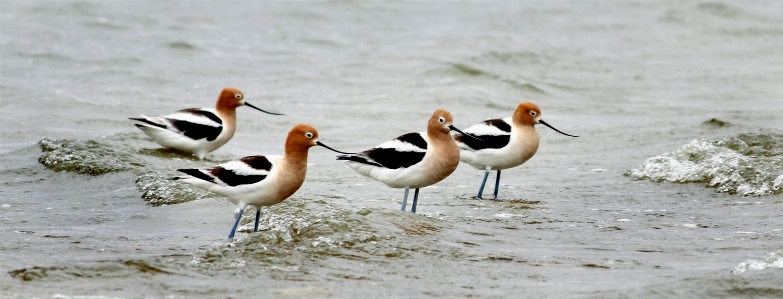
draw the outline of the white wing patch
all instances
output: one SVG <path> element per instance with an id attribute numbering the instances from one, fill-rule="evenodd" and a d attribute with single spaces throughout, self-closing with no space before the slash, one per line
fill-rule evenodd
<path id="1" fill-rule="evenodd" d="M 190 113 L 177 112 L 172 114 L 164 116 L 164 118 L 173 119 L 173 120 L 182 121 L 203 125 L 215 127 L 220 127 L 222 125 L 205 116 L 192 114 Z M 213 109 L 204 108 L 200 110 L 202 110 L 211 112 L 217 115 L 216 111 Z"/>
<path id="2" fill-rule="evenodd" d="M 241 161 L 237 160 L 218 165 L 227 170 L 231 171 L 237 175 L 243 176 L 256 175 L 268 175 L 270 171 L 262 169 L 256 169 L 251 167 L 247 164 Z"/>
<path id="3" fill-rule="evenodd" d="M 394 149 L 399 152 L 426 152 L 426 150 L 419 147 L 410 143 L 400 141 L 395 139 L 396 140 L 387 141 L 375 147 L 378 148 L 383 148 Z"/>
<path id="4" fill-rule="evenodd" d="M 474 125 L 464 130 L 464 132 L 469 133 L 476 136 L 491 136 L 510 135 L 510 133 L 502 130 L 494 126 L 488 125 L 482 122 Z M 510 124 L 511 118 L 504 118 L 503 121 Z"/>

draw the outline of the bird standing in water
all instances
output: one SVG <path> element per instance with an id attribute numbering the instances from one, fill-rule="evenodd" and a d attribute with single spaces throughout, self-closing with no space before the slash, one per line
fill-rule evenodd
<path id="1" fill-rule="evenodd" d="M 409 189 L 415 189 L 411 212 L 416 212 L 419 189 L 439 182 L 451 174 L 459 164 L 459 147 L 450 133 L 453 130 L 462 132 L 452 125 L 453 117 L 447 110 L 437 109 L 428 120 L 427 132 L 417 132 L 404 134 L 392 140 L 357 154 L 338 156 L 337 160 L 345 160 L 349 166 L 360 174 L 382 182 L 391 188 L 405 188 L 401 210 L 405 211 Z"/>
<path id="2" fill-rule="evenodd" d="M 542 120 L 540 107 L 530 102 L 523 102 L 518 105 L 511 117 L 500 119 L 490 119 L 474 125 L 463 131 L 482 140 L 480 141 L 475 138 L 459 133 L 454 136 L 460 148 L 460 160 L 472 166 L 485 172 L 477 197 L 481 198 L 486 181 L 491 170 L 497 170 L 494 194 L 494 198 L 497 198 L 501 170 L 516 167 L 528 161 L 537 151 L 539 144 L 539 135 L 534 126 L 538 124 L 542 124 L 566 136 L 579 137 L 561 132 Z"/>
<path id="3" fill-rule="evenodd" d="M 139 118 L 129 118 L 138 122 L 135 125 L 156 142 L 164 147 L 171 148 L 192 154 L 201 159 L 208 153 L 213 151 L 224 145 L 233 137 L 236 127 L 236 108 L 244 105 L 269 114 L 283 115 L 262 110 L 244 101 L 244 94 L 236 88 L 224 88 L 218 97 L 215 109 L 207 108 L 194 108 L 180 110 L 172 114 L 158 117 L 148 117 L 143 115 Z"/>
<path id="4" fill-rule="evenodd" d="M 308 149 L 314 146 L 321 146 L 339 153 L 350 154 L 335 150 L 318 141 L 319 135 L 314 127 L 304 124 L 299 124 L 292 128 L 288 134 L 285 144 L 285 151 L 284 155 L 249 156 L 208 168 L 192 169 L 177 169 L 187 175 L 174 178 L 212 192 L 225 196 L 232 202 L 240 206 L 238 215 L 229 235 L 229 240 L 233 238 L 244 210 L 248 205 L 256 208 L 256 214 L 254 232 L 258 230 L 260 207 L 273 205 L 281 202 L 295 193 L 303 183 L 306 177 Z"/>

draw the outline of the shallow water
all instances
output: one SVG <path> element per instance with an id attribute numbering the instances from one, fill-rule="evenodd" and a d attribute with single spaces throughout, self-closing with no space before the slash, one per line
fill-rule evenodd
<path id="1" fill-rule="evenodd" d="M 783 7 L 780 2 L 418 2 L 407 3 L 288 2 L 66 2 L 6 1 L 0 4 L 0 183 L 0 297 L 321 297 L 469 297 L 492 298 L 544 297 L 647 298 L 674 297 L 782 297 L 783 176 L 783 90 L 779 79 L 783 74 Z M 205 166 L 252 154 L 280 154 L 287 129 L 303 121 L 318 127 L 322 142 L 344 151 L 363 150 L 409 131 L 422 131 L 431 112 L 442 107 L 454 113 L 456 127 L 464 128 L 486 118 L 507 117 L 521 100 L 538 103 L 548 124 L 581 138 L 565 137 L 542 126 L 540 151 L 524 166 L 504 171 L 499 201 L 473 199 L 483 172 L 462 164 L 450 178 L 421 191 L 418 214 L 398 212 L 402 191 L 359 176 L 321 148 L 311 149 L 307 181 L 290 200 L 262 211 L 262 232 L 247 234 L 253 209 L 246 214 L 237 242 L 225 241 L 237 208 L 220 197 L 169 180 L 177 168 Z M 238 131 L 233 140 L 203 161 L 161 149 L 134 128 L 128 117 L 165 114 L 182 108 L 211 106 L 221 87 L 238 86 L 252 105 L 287 115 L 273 116 L 240 107 Z"/>
<path id="2" fill-rule="evenodd" d="M 647 179 L 660 182 L 665 181 L 684 183 L 705 183 L 710 187 L 716 187 L 717 191 L 738 194 L 742 196 L 778 194 L 783 193 L 783 135 L 773 133 L 751 133 L 725 138 L 716 142 L 709 142 L 703 139 L 696 139 L 674 151 L 649 159 L 640 167 L 632 170 L 627 174 L 636 179 Z"/>

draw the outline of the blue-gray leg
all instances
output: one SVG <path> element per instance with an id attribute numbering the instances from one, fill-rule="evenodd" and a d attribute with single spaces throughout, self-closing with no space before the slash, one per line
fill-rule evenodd
<path id="1" fill-rule="evenodd" d="M 254 227 L 254 232 L 257 232 L 258 230 L 260 214 L 260 207 L 256 207 L 256 215 Z"/>
<path id="2" fill-rule="evenodd" d="M 497 170 L 497 174 L 496 179 L 494 193 L 494 199 L 497 199 L 499 185 L 501 170 Z"/>
<path id="3" fill-rule="evenodd" d="M 228 238 L 231 239 L 233 239 L 237 228 L 241 218 L 242 218 L 245 207 L 244 206 L 240 208 L 237 218 L 233 226 Z"/>
<path id="4" fill-rule="evenodd" d="M 416 212 L 417 202 L 417 200 L 419 192 L 419 188 L 416 188 L 414 194 L 414 199 L 413 199 L 411 212 L 414 213 Z"/>
<path id="5" fill-rule="evenodd" d="M 409 189 L 407 186 L 404 193 L 404 197 L 401 208 L 401 211 L 405 211 L 405 210 L 407 203 L 407 199 L 409 191 Z"/>
<path id="6" fill-rule="evenodd" d="M 480 200 L 482 197 L 483 189 L 484 189 L 490 170 L 490 169 L 488 166 L 487 168 L 478 192 L 477 196 Z"/>

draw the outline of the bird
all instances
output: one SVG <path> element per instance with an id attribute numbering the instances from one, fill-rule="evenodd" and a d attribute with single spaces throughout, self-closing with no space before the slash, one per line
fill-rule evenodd
<path id="1" fill-rule="evenodd" d="M 240 106 L 248 106 L 262 112 L 274 115 L 284 115 L 263 110 L 246 102 L 243 93 L 235 88 L 227 87 L 222 90 L 217 100 L 215 109 L 207 108 L 193 108 L 180 110 L 172 114 L 156 117 L 150 117 L 143 115 L 139 118 L 129 118 L 137 122 L 136 126 L 157 143 L 167 148 L 172 148 L 183 152 L 190 153 L 202 159 L 209 153 L 219 148 L 225 144 L 233 137 L 236 127 L 236 108 Z"/>
<path id="2" fill-rule="evenodd" d="M 459 163 L 459 147 L 450 133 L 452 130 L 462 132 L 453 125 L 453 118 L 450 112 L 438 108 L 429 119 L 426 132 L 418 132 L 408 133 L 357 154 L 342 155 L 337 157 L 337 160 L 345 160 L 348 166 L 360 174 L 381 182 L 392 188 L 405 188 L 401 210 L 405 211 L 410 188 L 416 189 L 410 211 L 416 213 L 419 189 L 439 182 L 451 174 L 457 167 Z"/>
<path id="3" fill-rule="evenodd" d="M 472 166 L 485 172 L 477 197 L 481 199 L 486 181 L 491 170 L 497 170 L 494 194 L 494 198 L 497 199 L 501 170 L 515 167 L 521 165 L 530 159 L 537 151 L 539 144 L 539 135 L 534 126 L 541 123 L 561 134 L 572 137 L 579 137 L 561 132 L 541 119 L 541 110 L 537 105 L 531 102 L 521 102 L 517 107 L 512 116 L 500 119 L 489 119 L 474 125 L 464 130 L 472 138 L 465 138 L 464 133 L 456 133 L 454 137 L 460 149 L 460 160 Z M 480 141 L 472 136 L 479 137 Z"/>
<path id="4" fill-rule="evenodd" d="M 254 232 L 257 232 L 261 207 L 280 203 L 295 193 L 302 185 L 306 177 L 308 150 L 314 146 L 320 146 L 342 154 L 352 154 L 339 151 L 327 146 L 319 141 L 319 134 L 315 128 L 306 124 L 298 124 L 289 131 L 285 144 L 284 155 L 261 155 L 249 156 L 207 168 L 177 169 L 185 175 L 172 178 L 224 196 L 233 203 L 239 205 L 239 212 L 228 238 L 233 239 L 240 220 L 246 207 L 253 206 L 256 210 Z"/>

